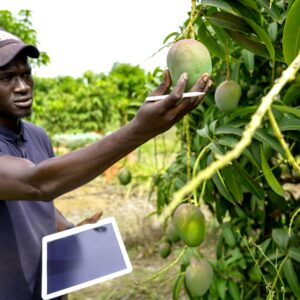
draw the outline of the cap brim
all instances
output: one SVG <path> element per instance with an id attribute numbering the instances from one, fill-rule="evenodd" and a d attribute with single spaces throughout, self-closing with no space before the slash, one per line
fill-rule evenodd
<path id="1" fill-rule="evenodd" d="M 6 65 L 20 53 L 22 52 L 27 56 L 33 58 L 38 58 L 40 54 L 39 50 L 35 47 L 36 46 L 20 43 L 10 43 L 0 48 L 1 55 L 0 56 L 0 67 L 2 67 Z"/>

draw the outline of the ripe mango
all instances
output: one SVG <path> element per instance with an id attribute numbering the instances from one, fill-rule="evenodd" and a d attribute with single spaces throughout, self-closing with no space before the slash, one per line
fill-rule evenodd
<path id="1" fill-rule="evenodd" d="M 177 207 L 174 213 L 173 220 L 175 226 L 178 234 L 185 244 L 191 247 L 195 247 L 200 245 L 203 241 L 205 237 L 206 226 L 205 223 L 205 218 L 203 214 L 199 208 L 192 204 L 188 203 L 184 203 Z"/>
<path id="2" fill-rule="evenodd" d="M 181 74 L 185 72 L 188 73 L 188 79 L 187 84 L 185 89 L 186 91 L 190 90 L 200 76 L 205 73 L 211 74 L 212 70 L 211 56 L 207 48 L 203 44 L 196 40 L 192 39 L 184 39 L 176 42 L 172 45 L 168 52 L 167 57 L 167 66 L 169 70 L 171 77 L 173 86 L 174 84 L 175 86 Z"/>
<path id="3" fill-rule="evenodd" d="M 203 296 L 211 286 L 213 279 L 213 272 L 212 268 L 206 260 L 202 259 L 201 260 L 192 262 L 187 268 L 186 271 L 185 279 L 187 288 L 191 295 L 195 297 L 198 296 Z"/>
<path id="4" fill-rule="evenodd" d="M 220 111 L 225 112 L 229 112 L 233 111 L 236 107 L 240 99 L 241 95 L 241 89 L 240 85 L 236 82 L 232 80 L 225 80 L 216 88 L 215 95 L 215 100 L 216 104 Z"/>

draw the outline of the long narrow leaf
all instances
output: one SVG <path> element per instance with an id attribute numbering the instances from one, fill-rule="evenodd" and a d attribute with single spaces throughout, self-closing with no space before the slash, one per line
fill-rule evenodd
<path id="1" fill-rule="evenodd" d="M 262 167 L 263 173 L 269 185 L 275 193 L 276 192 L 278 195 L 283 196 L 284 196 L 284 191 L 281 185 L 276 178 L 272 172 L 265 157 L 264 150 L 263 152 L 263 148 L 261 145 L 260 150 L 261 155 Z"/>
<path id="2" fill-rule="evenodd" d="M 288 13 L 283 31 L 283 38 L 282 40 L 284 57 L 287 64 L 290 64 L 292 61 L 297 55 L 300 49 L 300 17 L 299 19 L 300 13 L 300 0 L 296 0 L 293 4 Z"/>

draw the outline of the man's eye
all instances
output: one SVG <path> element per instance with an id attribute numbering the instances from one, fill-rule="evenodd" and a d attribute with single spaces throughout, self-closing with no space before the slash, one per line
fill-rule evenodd
<path id="1" fill-rule="evenodd" d="M 13 76 L 3 76 L 5 77 L 1 77 L 0 80 L 6 82 L 8 82 L 12 80 Z"/>

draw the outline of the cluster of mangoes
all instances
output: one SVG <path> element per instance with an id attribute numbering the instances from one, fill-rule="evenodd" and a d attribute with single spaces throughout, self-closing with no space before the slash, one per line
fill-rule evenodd
<path id="1" fill-rule="evenodd" d="M 184 72 L 188 73 L 188 81 L 186 87 L 186 91 L 190 90 L 200 76 L 205 73 L 212 74 L 212 68 L 211 57 L 207 48 L 200 42 L 194 39 L 182 39 L 173 44 L 167 55 L 167 65 L 171 75 L 172 83 L 175 84 L 178 80 L 180 75 Z M 234 110 L 238 104 L 241 96 L 241 88 L 239 84 L 232 80 L 228 79 L 220 83 L 217 87 L 214 95 L 216 106 L 223 112 L 228 113 Z"/>
<path id="2" fill-rule="evenodd" d="M 197 247 L 201 245 L 205 238 L 206 228 L 205 218 L 200 208 L 190 203 L 185 203 L 178 206 L 173 215 L 172 218 L 166 227 L 164 239 L 162 241 L 159 247 L 160 256 L 164 258 L 168 257 L 171 252 L 172 244 L 181 241 L 186 245 L 190 247 Z M 188 261 L 185 276 L 186 287 L 192 296 L 200 296 L 204 295 L 211 285 L 213 278 L 213 271 L 211 265 L 204 259 L 192 259 Z"/>

